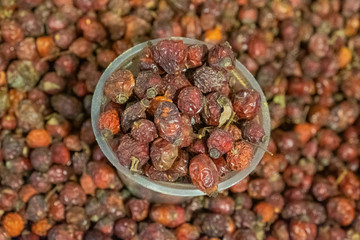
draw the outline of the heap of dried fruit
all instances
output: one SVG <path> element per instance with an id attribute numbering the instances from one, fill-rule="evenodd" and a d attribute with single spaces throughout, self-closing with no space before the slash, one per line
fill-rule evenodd
<path id="1" fill-rule="evenodd" d="M 209 195 L 216 193 L 219 181 L 230 171 L 241 171 L 249 166 L 255 151 L 255 144 L 263 141 L 264 131 L 257 118 L 261 104 L 260 94 L 252 89 L 239 89 L 235 92 L 231 90 L 230 79 L 234 75 L 232 71 L 235 67 L 234 54 L 229 44 L 218 44 L 209 49 L 205 45 L 197 44 L 188 46 L 181 40 L 175 40 L 169 39 L 160 41 L 155 45 L 144 49 L 139 55 L 140 66 L 131 66 L 141 70 L 135 75 L 126 69 L 116 70 L 106 81 L 104 87 L 104 95 L 109 99 L 100 115 L 98 126 L 110 142 L 119 139 L 119 143 L 113 147 L 121 164 L 135 172 L 143 174 L 154 180 L 173 182 L 187 182 L 191 179 L 192 183 L 198 188 Z M 207 143 L 204 151 L 196 151 L 195 143 L 200 140 Z M 188 156 L 186 162 L 183 162 L 181 152 L 185 152 Z M 154 66 L 145 68 L 150 62 Z M 242 136 L 240 128 L 245 132 Z M 226 167 L 229 171 L 224 171 Z"/>

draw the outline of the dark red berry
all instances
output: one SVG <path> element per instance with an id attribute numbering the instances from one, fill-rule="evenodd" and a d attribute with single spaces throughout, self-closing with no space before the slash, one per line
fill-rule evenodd
<path id="1" fill-rule="evenodd" d="M 163 95 L 164 93 L 164 86 L 165 88 L 163 81 L 161 77 L 158 73 L 150 71 L 141 71 L 138 75 L 136 79 L 134 90 L 134 94 L 135 93 L 137 97 L 141 99 L 145 97 L 149 98 L 153 98 L 157 96 L 158 95 Z"/>
<path id="2" fill-rule="evenodd" d="M 131 136 L 136 140 L 143 143 L 149 143 L 153 141 L 158 137 L 157 130 L 155 125 L 152 121 L 145 119 L 141 119 L 134 122 L 131 131 Z"/>
<path id="3" fill-rule="evenodd" d="M 104 94 L 113 101 L 117 103 L 122 104 L 126 103 L 133 91 L 134 85 L 135 87 L 135 82 L 134 78 L 132 74 L 129 70 L 125 70 L 119 69 L 113 73 L 105 83 L 104 90 Z"/>
<path id="4" fill-rule="evenodd" d="M 221 91 L 224 83 L 228 82 L 227 81 L 226 77 L 222 72 L 218 71 L 206 66 L 203 66 L 195 71 L 194 76 L 193 74 L 194 82 L 195 86 L 199 88 L 201 92 L 205 94 L 208 93 L 215 91 Z"/>
<path id="5" fill-rule="evenodd" d="M 187 49 L 184 43 L 180 40 L 162 40 L 155 45 L 152 50 L 154 61 L 158 64 L 169 74 L 179 74 L 185 67 L 186 60 L 187 54 Z"/>
<path id="6" fill-rule="evenodd" d="M 232 100 L 233 106 L 233 108 L 235 112 L 240 119 L 253 119 L 258 113 L 260 107 L 261 101 L 260 94 L 254 90 L 242 89 L 244 90 L 240 90 L 236 95 L 235 94 Z"/>
<path id="7" fill-rule="evenodd" d="M 154 117 L 154 122 L 158 130 L 159 136 L 163 138 L 171 143 L 175 145 L 180 146 L 182 141 L 181 134 L 182 130 L 182 126 L 181 122 L 182 122 L 180 114 L 176 105 L 170 102 L 164 101 L 166 102 L 161 102 L 156 111 Z"/>
<path id="8" fill-rule="evenodd" d="M 157 138 L 152 144 L 150 150 L 150 155 L 153 165 L 157 170 L 161 171 L 165 171 L 171 168 L 171 167 L 178 156 L 178 147 L 172 144 L 166 140 L 162 138 Z"/>
<path id="9" fill-rule="evenodd" d="M 212 132 L 211 133 L 207 141 L 207 145 L 210 157 L 216 159 L 230 151 L 233 148 L 234 144 L 234 140 L 232 135 L 228 132 L 224 130 L 220 129 L 217 129 Z"/>
<path id="10" fill-rule="evenodd" d="M 235 68 L 235 58 L 234 53 L 229 43 L 225 43 L 223 44 L 219 44 L 214 46 L 209 50 L 208 57 L 208 62 L 209 66 L 215 69 L 220 70 L 222 69 L 227 70 L 231 70 Z"/>
<path id="11" fill-rule="evenodd" d="M 199 89 L 196 87 L 186 87 L 181 90 L 178 96 L 178 107 L 182 113 L 186 114 L 190 116 L 195 116 L 195 115 L 200 113 L 203 107 L 203 96 Z"/>
<path id="12" fill-rule="evenodd" d="M 218 187 L 219 179 L 218 172 L 216 168 L 216 166 L 213 162 L 210 157 L 205 154 L 199 154 L 190 160 L 189 171 L 190 176 L 193 183 L 197 188 L 209 195 L 213 194 L 217 191 Z"/>

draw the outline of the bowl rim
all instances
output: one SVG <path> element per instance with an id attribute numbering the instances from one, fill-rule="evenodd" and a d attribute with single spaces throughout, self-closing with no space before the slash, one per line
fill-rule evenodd
<path id="1" fill-rule="evenodd" d="M 211 48 L 212 44 L 195 39 L 180 37 L 173 37 L 169 38 L 162 38 L 150 40 L 136 45 L 124 52 L 111 62 L 102 74 L 97 84 L 93 95 L 91 109 L 91 120 L 94 133 L 97 142 L 107 159 L 112 163 L 120 173 L 146 188 L 160 193 L 174 196 L 191 197 L 205 195 L 205 193 L 198 189 L 191 183 L 174 183 L 155 181 L 145 176 L 131 172 L 128 168 L 122 166 L 118 160 L 116 155 L 103 137 L 98 127 L 99 114 L 103 100 L 103 91 L 104 83 L 112 73 L 127 60 L 137 54 L 150 43 L 154 45 L 161 40 L 182 40 L 186 45 L 197 44 L 204 44 Z M 249 71 L 236 59 L 236 68 L 245 78 L 252 88 L 259 92 L 261 97 L 261 112 L 262 122 L 265 133 L 264 142 L 258 145 L 262 147 L 257 147 L 253 158 L 249 166 L 242 171 L 230 173 L 226 180 L 219 182 L 218 189 L 219 192 L 231 187 L 249 175 L 255 168 L 258 165 L 264 154 L 270 139 L 270 116 L 267 102 L 264 94 L 258 83 Z"/>

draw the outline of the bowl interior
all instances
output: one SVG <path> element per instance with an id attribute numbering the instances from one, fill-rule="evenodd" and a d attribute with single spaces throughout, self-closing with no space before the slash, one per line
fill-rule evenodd
<path id="1" fill-rule="evenodd" d="M 120 164 L 108 141 L 102 134 L 98 127 L 99 116 L 105 105 L 110 101 L 103 94 L 104 83 L 113 72 L 120 68 L 130 69 L 136 76 L 137 56 L 141 50 L 150 43 L 154 45 L 164 39 L 157 39 L 139 44 L 128 50 L 114 60 L 103 73 L 96 87 L 93 97 L 91 111 L 92 124 L 96 139 L 101 149 L 110 162 L 117 168 L 120 173 L 131 179 L 135 182 L 151 190 L 165 194 L 177 196 L 193 196 L 206 195 L 191 184 L 185 183 L 171 183 L 155 181 L 147 177 L 132 172 Z M 244 170 L 237 172 L 231 172 L 221 179 L 218 188 L 219 191 L 225 190 L 240 181 L 251 173 L 259 163 L 269 142 L 270 134 L 270 120 L 268 106 L 264 95 L 256 80 L 240 62 L 236 60 L 236 68 L 231 73 L 230 85 L 233 93 L 242 88 L 252 88 L 259 92 L 261 96 L 261 110 L 255 120 L 259 122 L 263 126 L 265 133 L 264 141 L 257 147 L 253 158 L 249 166 Z M 186 44 L 206 44 L 209 48 L 211 45 L 199 40 L 178 37 L 173 39 L 177 39 L 181 40 Z"/>

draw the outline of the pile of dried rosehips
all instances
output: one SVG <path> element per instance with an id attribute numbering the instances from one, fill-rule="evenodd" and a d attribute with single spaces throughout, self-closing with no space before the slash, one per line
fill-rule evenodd
<path id="1" fill-rule="evenodd" d="M 255 152 L 254 145 L 264 140 L 264 129 L 255 119 L 258 115 L 261 102 L 260 94 L 252 89 L 242 88 L 234 92 L 230 82 L 236 80 L 232 73 L 235 67 L 234 54 L 229 43 L 213 45 L 209 50 L 206 45 L 196 44 L 187 46 L 182 40 L 169 40 L 160 40 L 155 46 L 143 48 L 138 57 L 138 66 L 131 66 L 132 69 L 139 69 L 136 74 L 126 69 L 116 69 L 105 82 L 103 93 L 109 100 L 100 116 L 98 124 L 104 135 L 112 141 L 116 138 L 118 144 L 112 144 L 115 152 L 121 164 L 134 172 L 141 173 L 154 180 L 173 182 L 189 182 L 189 176 L 194 185 L 202 191 L 209 195 L 217 194 L 219 179 L 231 171 L 241 171 L 249 165 Z"/>
<path id="2" fill-rule="evenodd" d="M 263 240 L 350 240 L 358 239 L 360 234 L 360 175 L 359 171 L 360 95 L 360 2 L 355 0 L 105 0 L 0 0 L 0 239 L 40 240 L 108 240 L 112 239 L 139 240 L 161 239 L 172 240 Z M 199 197 L 180 205 L 156 204 L 132 196 L 120 181 L 118 174 L 105 157 L 97 145 L 92 131 L 90 118 L 91 98 L 101 73 L 114 58 L 138 43 L 152 39 L 173 36 L 181 36 L 198 39 L 215 44 L 229 42 L 238 60 L 243 63 L 259 82 L 267 98 L 271 115 L 272 133 L 268 150 L 274 155 L 266 154 L 253 174 L 215 198 Z M 196 141 L 195 148 L 199 149 L 202 141 Z"/>

